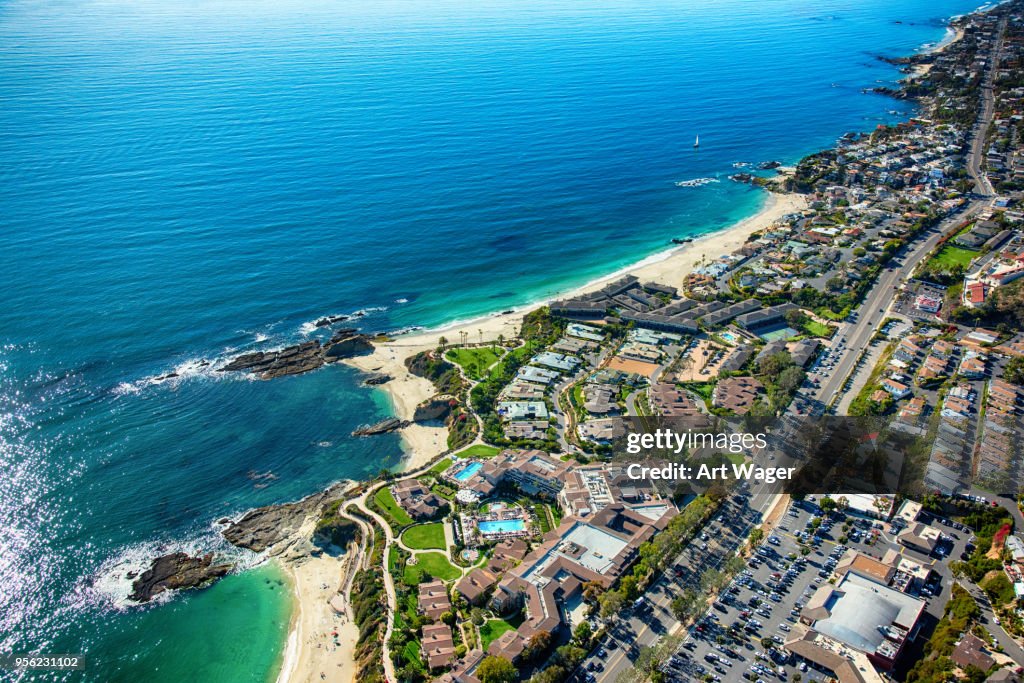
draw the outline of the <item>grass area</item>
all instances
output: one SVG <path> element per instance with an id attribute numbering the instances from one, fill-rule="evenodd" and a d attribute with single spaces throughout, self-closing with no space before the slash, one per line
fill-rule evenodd
<path id="1" fill-rule="evenodd" d="M 734 464 L 742 464 L 745 460 L 744 454 L 727 452 L 722 455 L 731 463 Z"/>
<path id="2" fill-rule="evenodd" d="M 431 486 L 431 491 L 443 498 L 449 501 L 454 500 L 456 492 L 454 489 L 446 485 L 438 483 Z"/>
<path id="3" fill-rule="evenodd" d="M 394 527 L 400 528 L 412 524 L 414 520 L 398 505 L 390 491 L 388 486 L 384 486 L 374 496 L 374 500 L 379 507 L 389 519 L 389 523 Z"/>
<path id="4" fill-rule="evenodd" d="M 426 668 L 421 656 L 421 644 L 419 640 L 414 639 L 407 642 L 402 651 L 403 656 L 405 660 L 414 666 L 417 670 L 425 672 Z"/>
<path id="5" fill-rule="evenodd" d="M 486 622 L 479 627 L 479 631 L 482 642 L 483 651 L 486 651 L 492 642 L 508 631 L 515 630 L 515 627 L 507 621 L 500 619 L 493 619 Z"/>
<path id="6" fill-rule="evenodd" d="M 478 380 L 484 379 L 490 366 L 497 362 L 501 356 L 500 352 L 489 346 L 483 347 L 450 349 L 445 354 L 446 359 L 459 365 L 471 379 Z"/>
<path id="7" fill-rule="evenodd" d="M 445 457 L 428 470 L 428 474 L 439 476 L 449 468 L 450 468 L 454 461 L 449 457 Z"/>
<path id="8" fill-rule="evenodd" d="M 429 552 L 416 555 L 417 562 L 415 565 L 407 564 L 405 569 L 404 580 L 408 585 L 417 585 L 425 581 L 424 572 L 432 577 L 446 581 L 450 581 L 459 578 L 461 574 L 460 570 L 451 564 L 445 555 L 437 552 Z"/>
<path id="9" fill-rule="evenodd" d="M 706 401 L 710 401 L 714 391 L 714 383 L 708 382 L 687 382 L 682 384 L 684 388 L 697 394 Z"/>
<path id="10" fill-rule="evenodd" d="M 551 522 L 548 516 L 547 507 L 544 503 L 537 503 L 533 505 L 533 510 L 537 517 L 541 533 L 546 533 L 551 531 Z"/>
<path id="11" fill-rule="evenodd" d="M 809 320 L 803 326 L 805 331 L 811 336 L 823 338 L 830 338 L 833 332 L 832 328 L 817 321 Z"/>
<path id="12" fill-rule="evenodd" d="M 410 527 L 402 534 L 402 540 L 404 544 L 410 548 L 417 549 L 445 549 L 445 539 L 443 523 L 437 522 L 433 523 L 423 524 Z"/>
<path id="13" fill-rule="evenodd" d="M 399 552 L 396 546 L 392 545 L 389 549 L 388 558 L 388 570 L 392 575 L 395 571 L 399 561 Z"/>
<path id="14" fill-rule="evenodd" d="M 949 244 L 945 244 L 938 253 L 929 260 L 929 267 L 933 270 L 950 271 L 959 266 L 966 269 L 972 260 L 978 256 L 979 252 Z"/>
<path id="15" fill-rule="evenodd" d="M 497 455 L 502 449 L 484 444 L 475 444 L 456 454 L 456 457 L 465 458 L 488 458 Z"/>

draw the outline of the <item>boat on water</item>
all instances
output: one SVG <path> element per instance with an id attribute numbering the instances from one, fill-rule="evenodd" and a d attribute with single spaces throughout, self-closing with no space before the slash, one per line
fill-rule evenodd
<path id="1" fill-rule="evenodd" d="M 699 146 L 699 135 L 697 135 L 693 146 L 694 148 L 698 148 Z"/>

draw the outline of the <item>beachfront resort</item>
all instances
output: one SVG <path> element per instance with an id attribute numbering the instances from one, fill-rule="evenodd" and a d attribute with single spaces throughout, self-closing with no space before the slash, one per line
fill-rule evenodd
<path id="1" fill-rule="evenodd" d="M 642 558 L 673 523 L 707 501 L 665 496 L 623 475 L 609 458 L 625 418 L 683 418 L 697 421 L 744 415 L 787 419 L 831 413 L 886 416 L 894 429 L 931 438 L 921 477 L 930 512 L 842 495 L 843 543 L 882 544 L 876 525 L 891 534 L 891 551 L 878 561 L 858 551 L 835 552 L 772 638 L 761 637 L 765 658 L 850 683 L 883 680 L 918 639 L 928 597 L 941 589 L 927 562 L 963 542 L 935 525 L 934 519 L 959 519 L 975 485 L 1015 482 L 1022 471 L 1014 440 L 1024 402 L 1024 336 L 1013 308 L 1024 249 L 1024 185 L 1018 186 L 1024 94 L 1012 75 L 1024 45 L 1024 21 L 1006 8 L 961 19 L 953 46 L 907 61 L 905 87 L 921 100 L 921 116 L 900 124 L 843 136 L 837 145 L 774 175 L 737 173 L 734 180 L 804 195 L 808 203 L 755 232 L 730 253 L 706 254 L 696 268 L 659 282 L 627 274 L 529 313 L 513 338 L 451 344 L 446 338 L 408 363 L 473 416 L 452 432 L 459 455 L 419 479 L 420 485 L 451 503 L 452 513 L 438 512 L 450 564 L 402 617 L 395 665 L 452 681 L 479 683 L 491 659 L 508 662 L 542 682 L 546 671 L 587 681 L 612 680 L 602 667 L 623 674 L 622 663 L 599 645 L 576 656 L 567 652 L 601 642 L 578 636 L 615 628 L 638 629 L 629 600 L 641 614 L 645 587 L 663 580 Z M 687 663 L 682 649 L 663 635 L 648 646 L 673 659 L 646 672 L 675 681 L 735 676 L 715 659 L 716 673 Z M 818 511 L 798 534 L 794 554 L 814 554 L 835 513 L 833 507 Z M 682 605 L 673 613 L 693 639 L 717 627 L 711 618 Z M 1024 635 L 1013 597 L 1003 591 L 995 605 L 1009 634 Z M 804 570 L 789 556 L 787 574 L 770 575 L 771 601 L 789 601 L 785 586 Z M 403 549 L 393 571 L 408 578 L 431 551 Z M 414 616 L 438 613 L 433 598 L 444 586 L 448 618 L 417 631 Z M 993 508 L 976 532 L 991 535 L 1004 523 L 1002 508 Z M 722 566 L 757 546 L 736 541 L 723 550 Z M 688 536 L 682 553 L 709 553 L 709 538 Z M 991 119 L 991 137 L 981 146 L 969 123 Z M 1019 574 L 1013 561 L 991 565 L 1013 584 Z M 749 564 L 755 570 L 781 541 L 773 537 Z M 961 561 L 981 563 L 978 543 L 966 545 Z M 760 628 L 730 626 L 726 641 Z M 409 508 L 407 533 L 415 537 L 419 520 Z M 992 81 L 992 107 L 977 84 Z M 676 577 L 695 570 L 676 565 Z"/>

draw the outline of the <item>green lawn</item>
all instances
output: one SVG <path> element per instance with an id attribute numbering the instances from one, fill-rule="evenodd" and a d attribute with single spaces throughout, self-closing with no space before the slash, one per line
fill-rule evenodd
<path id="1" fill-rule="evenodd" d="M 431 468 L 427 473 L 437 476 L 441 475 L 445 471 L 452 465 L 452 461 L 450 457 L 445 457 Z"/>
<path id="2" fill-rule="evenodd" d="M 410 548 L 423 550 L 430 549 L 437 549 L 441 550 L 445 549 L 445 539 L 443 523 L 433 523 L 418 525 L 408 528 L 401 537 L 404 544 Z"/>
<path id="3" fill-rule="evenodd" d="M 483 650 L 486 651 L 491 643 L 505 633 L 516 629 L 511 624 L 504 620 L 498 619 L 493 619 L 486 622 L 479 627 L 479 632 L 481 637 Z"/>
<path id="4" fill-rule="evenodd" d="M 414 639 L 407 642 L 402 651 L 403 656 L 405 660 L 414 666 L 417 670 L 425 672 L 426 668 L 421 656 L 421 644 L 419 640 Z"/>
<path id="5" fill-rule="evenodd" d="M 967 268 L 972 260 L 978 256 L 979 252 L 952 245 L 953 244 L 947 244 L 930 260 L 930 264 L 939 270 L 949 271 L 958 266 Z"/>
<path id="6" fill-rule="evenodd" d="M 697 394 L 706 401 L 710 401 L 714 391 L 714 383 L 710 382 L 686 382 L 681 386 Z"/>
<path id="7" fill-rule="evenodd" d="M 498 454 L 502 449 L 484 444 L 475 444 L 456 454 L 456 457 L 465 458 L 488 458 Z"/>
<path id="8" fill-rule="evenodd" d="M 486 377 L 487 369 L 501 357 L 501 353 L 491 347 L 449 349 L 445 354 L 446 358 L 462 367 L 467 375 L 473 380 L 480 380 Z"/>
<path id="9" fill-rule="evenodd" d="M 411 518 L 396 502 L 388 487 L 384 486 L 374 496 L 375 503 L 381 508 L 394 524 L 400 527 L 408 526 L 414 522 Z"/>
<path id="10" fill-rule="evenodd" d="M 830 338 L 833 332 L 832 328 L 819 322 L 812 320 L 808 320 L 803 326 L 805 331 L 811 336 L 825 338 Z"/>
<path id="11" fill-rule="evenodd" d="M 407 585 L 416 585 L 424 581 L 424 572 L 435 578 L 448 581 L 461 577 L 461 572 L 449 562 L 446 556 L 437 552 L 429 552 L 416 555 L 417 561 L 415 565 L 407 564 L 405 569 L 404 580 Z"/>

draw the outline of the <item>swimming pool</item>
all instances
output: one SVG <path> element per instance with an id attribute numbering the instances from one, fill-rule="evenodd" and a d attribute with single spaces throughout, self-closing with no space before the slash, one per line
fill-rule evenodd
<path id="1" fill-rule="evenodd" d="M 452 477 L 462 483 L 474 475 L 478 471 L 482 468 L 482 463 L 478 462 L 472 462 Z"/>
<path id="2" fill-rule="evenodd" d="M 726 341 L 731 343 L 735 343 L 738 341 L 737 336 L 730 332 L 723 332 L 719 335 Z"/>
<path id="3" fill-rule="evenodd" d="M 481 534 L 491 534 L 512 532 L 516 532 L 525 530 L 525 522 L 521 519 L 512 519 L 508 520 L 496 520 L 482 521 L 478 522 L 478 527 Z"/>

